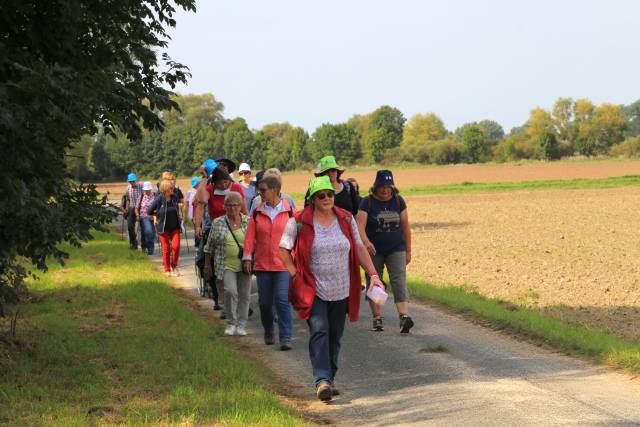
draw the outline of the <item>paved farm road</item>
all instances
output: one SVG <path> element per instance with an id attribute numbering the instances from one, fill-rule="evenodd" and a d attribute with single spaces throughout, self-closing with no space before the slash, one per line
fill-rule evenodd
<path id="1" fill-rule="evenodd" d="M 305 323 L 297 320 L 294 325 L 294 350 L 282 353 L 276 346 L 265 346 L 262 341 L 262 332 L 257 313 L 249 320 L 250 336 L 228 338 L 245 340 L 291 388 L 291 394 L 301 397 L 309 402 L 305 410 L 336 424 L 376 426 L 405 425 L 489 426 L 502 425 L 533 426 L 564 425 L 615 426 L 640 425 L 640 381 L 622 373 L 599 367 L 522 342 L 433 308 L 415 304 L 410 307 L 416 326 L 410 335 L 402 336 L 397 332 L 395 312 L 390 300 L 385 307 L 387 329 L 381 333 L 370 332 L 370 316 L 364 303 L 360 322 L 347 325 L 344 335 L 337 383 L 343 394 L 327 405 L 316 400 L 311 384 L 312 379 L 307 350 L 308 331 Z M 180 287 L 195 288 L 195 278 L 193 274 L 193 247 L 187 255 L 184 240 L 181 263 L 184 276 L 175 280 Z M 448 351 L 436 353 L 425 350 L 442 345 Z M 256 308 L 255 295 L 252 307 Z"/>

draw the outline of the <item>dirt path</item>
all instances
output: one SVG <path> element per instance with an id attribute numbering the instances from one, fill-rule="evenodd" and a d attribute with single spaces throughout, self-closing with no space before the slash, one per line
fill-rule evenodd
<path id="1" fill-rule="evenodd" d="M 427 306 L 412 304 L 412 313 L 417 325 L 409 336 L 402 336 L 397 332 L 395 311 L 388 302 L 384 311 L 387 321 L 387 331 L 380 333 L 371 332 L 368 311 L 363 308 L 360 322 L 346 327 L 342 348 L 340 370 L 337 380 L 342 394 L 329 405 L 318 402 L 313 395 L 311 372 L 307 351 L 308 332 L 305 324 L 297 319 L 294 325 L 294 350 L 287 352 L 278 351 L 277 347 L 263 345 L 259 315 L 249 320 L 250 336 L 227 338 L 244 342 L 249 351 L 262 359 L 289 387 L 287 394 L 300 397 L 305 412 L 339 425 L 365 424 L 370 426 L 409 425 L 516 425 L 520 426 L 555 425 L 640 425 L 640 382 L 622 374 L 598 367 L 521 342 Z M 188 256 L 184 250 L 181 262 L 183 277 L 172 279 L 176 286 L 195 291 L 195 278 L 193 274 L 193 251 Z M 161 261 L 156 255 L 153 260 L 159 265 Z M 443 352 L 432 352 L 439 346 Z"/>

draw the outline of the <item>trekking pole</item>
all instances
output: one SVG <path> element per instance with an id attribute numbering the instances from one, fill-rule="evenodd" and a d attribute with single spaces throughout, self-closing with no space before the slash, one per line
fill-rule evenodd
<path id="1" fill-rule="evenodd" d="M 120 215 L 122 216 L 121 229 L 121 240 L 124 240 L 124 219 L 125 221 L 124 215 Z"/>

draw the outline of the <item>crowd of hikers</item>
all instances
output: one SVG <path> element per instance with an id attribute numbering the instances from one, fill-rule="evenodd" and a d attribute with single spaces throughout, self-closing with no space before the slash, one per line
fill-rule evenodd
<path id="1" fill-rule="evenodd" d="M 137 225 L 141 231 L 140 248 L 153 255 L 156 235 L 161 245 L 164 273 L 169 276 L 179 276 L 180 237 L 185 231 L 185 222 L 194 226 L 197 267 L 209 287 L 215 310 L 221 310 L 221 318 L 226 320 L 225 335 L 247 335 L 247 321 L 252 312 L 250 307 L 251 277 L 256 276 L 260 317 L 266 346 L 276 344 L 276 334 L 281 351 L 292 349 L 292 308 L 308 324 L 310 335 L 308 344 L 316 395 L 323 402 L 340 393 L 335 385 L 341 339 L 347 315 L 351 322 L 357 321 L 363 290 L 372 314 L 372 331 L 381 332 L 385 328 L 379 300 L 368 297 L 381 290 L 391 290 L 398 315 L 399 333 L 409 333 L 414 324 L 409 314 L 406 268 L 411 259 L 411 232 L 406 203 L 395 183 L 391 170 L 379 170 L 366 196 L 361 197 L 358 184 L 354 179 L 343 179 L 344 168 L 339 165 L 333 155 L 321 158 L 304 198 L 304 206 L 297 209 L 291 196 L 282 191 L 283 176 L 276 167 L 258 172 L 254 177 L 249 163 L 241 163 L 237 170 L 240 179 L 235 181 L 236 163 L 222 155 L 206 160 L 191 181 L 191 187 L 186 195 L 177 187 L 175 173 L 165 171 L 159 183 L 139 182 L 135 172 L 128 175 L 129 184 L 122 200 L 122 213 L 126 219 L 131 249 L 138 249 Z M 388 285 L 381 280 L 386 267 L 389 279 Z M 366 281 L 362 283 L 360 268 L 364 269 Z"/>

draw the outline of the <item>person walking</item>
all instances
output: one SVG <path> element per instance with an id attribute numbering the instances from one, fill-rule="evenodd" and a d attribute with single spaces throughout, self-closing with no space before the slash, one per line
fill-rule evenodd
<path id="1" fill-rule="evenodd" d="M 142 186 L 137 182 L 138 178 L 135 172 L 129 173 L 127 178 L 128 186 L 123 199 L 122 212 L 127 221 L 127 226 L 130 248 L 134 250 L 138 248 L 138 242 L 136 228 L 136 224 L 140 221 L 137 212 L 143 193 Z"/>
<path id="2" fill-rule="evenodd" d="M 387 269 L 396 307 L 399 317 L 400 333 L 408 333 L 415 324 L 409 315 L 409 294 L 406 282 L 406 268 L 411 260 L 411 233 L 406 202 L 399 194 L 398 190 L 394 183 L 392 171 L 388 170 L 379 170 L 368 195 L 362 199 L 357 218 L 359 228 L 364 244 L 372 258 L 377 274 L 382 277 L 386 266 Z M 369 303 L 373 318 L 373 331 L 384 331 L 383 319 L 381 313 L 381 307 L 369 299 Z"/>
<path id="3" fill-rule="evenodd" d="M 154 252 L 154 243 L 155 233 L 153 221 L 153 217 L 148 214 L 148 208 L 153 202 L 156 196 L 152 191 L 153 187 L 150 181 L 144 182 L 142 187 L 143 193 L 139 207 L 137 210 L 140 220 L 142 231 L 142 239 L 144 243 L 144 246 L 148 255 L 152 255 Z"/>
<path id="4" fill-rule="evenodd" d="M 279 245 L 282 234 L 289 218 L 293 217 L 296 213 L 287 200 L 280 197 L 281 182 L 277 177 L 269 175 L 262 178 L 258 184 L 258 190 L 263 200 L 250 217 L 245 240 L 243 263 L 244 271 L 248 274 L 255 273 L 257 280 L 261 321 L 264 329 L 264 341 L 268 346 L 275 343 L 273 307 L 275 303 L 277 315 L 280 349 L 284 351 L 291 349 L 292 329 L 292 318 L 291 307 L 288 300 L 288 293 L 290 276 L 279 255 Z"/>
<path id="5" fill-rule="evenodd" d="M 335 377 L 338 370 L 338 360 L 346 316 L 353 322 L 358 319 L 362 286 L 359 267 L 362 266 L 371 278 L 372 285 L 385 288 L 378 276 L 368 253 L 362 242 L 355 220 L 350 212 L 334 205 L 334 188 L 329 178 L 323 175 L 312 180 L 309 189 L 309 204 L 297 219 L 289 219 L 280 241 L 280 257 L 292 278 L 289 298 L 301 319 L 307 320 L 310 332 L 309 349 L 317 397 L 326 402 L 339 393 L 335 385 Z M 290 252 L 295 249 L 295 260 Z"/>
<path id="6" fill-rule="evenodd" d="M 241 214 L 242 198 L 240 194 L 231 191 L 225 196 L 224 207 L 226 211 L 225 215 L 214 220 L 204 249 L 205 257 L 205 278 L 209 280 L 211 273 L 211 257 L 215 258 L 215 275 L 217 279 L 224 282 L 224 302 L 227 324 L 224 335 L 238 335 L 243 336 L 247 335 L 246 327 L 249 311 L 251 280 L 251 275 L 244 272 L 242 266 L 243 249 L 249 218 L 245 215 Z"/>
<path id="7" fill-rule="evenodd" d="M 241 163 L 238 170 L 238 175 L 239 173 L 241 179 L 240 184 L 244 193 L 247 206 L 250 212 L 251 208 L 250 203 L 255 197 L 257 192 L 256 187 L 256 182 L 252 180 L 252 172 L 249 164 L 245 163 Z"/>
<path id="8" fill-rule="evenodd" d="M 180 276 L 178 265 L 180 250 L 181 212 L 179 206 L 178 197 L 174 191 L 174 187 L 171 181 L 165 179 L 160 182 L 160 192 L 151 204 L 147 209 L 147 214 L 156 216 L 155 223 L 162 249 L 163 263 L 164 271 L 167 276 Z"/>
<path id="9" fill-rule="evenodd" d="M 268 176 L 275 176 L 279 181 L 282 189 L 282 175 L 281 171 L 277 168 L 270 168 L 266 170 L 258 172 L 256 176 L 256 189 L 259 182 L 263 177 Z M 254 198 L 249 209 L 250 216 L 258 205 L 259 206 L 262 202 L 261 194 L 257 194 Z M 280 192 L 279 197 L 281 199 L 286 199 L 290 206 L 295 210 L 295 203 L 293 199 L 289 194 L 284 192 Z"/>
<path id="10" fill-rule="evenodd" d="M 342 180 L 341 176 L 346 169 L 338 165 L 334 156 L 329 155 L 322 158 L 314 172 L 315 177 L 324 176 L 328 176 L 335 192 L 334 201 L 335 205 L 350 212 L 355 216 L 357 214 L 359 206 L 359 194 L 357 190 L 351 182 L 347 180 Z"/>

